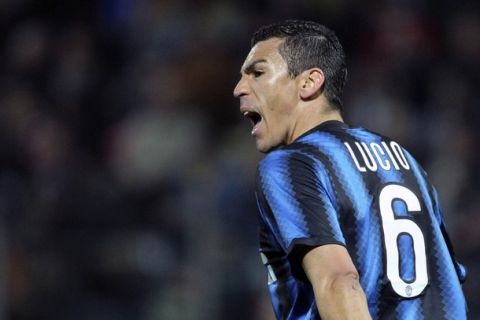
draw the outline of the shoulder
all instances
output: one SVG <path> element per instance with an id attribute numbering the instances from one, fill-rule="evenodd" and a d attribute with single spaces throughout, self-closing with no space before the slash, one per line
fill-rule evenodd
<path id="1" fill-rule="evenodd" d="M 315 160 L 314 159 L 305 148 L 293 147 L 289 147 L 281 149 L 275 150 L 266 155 L 264 159 L 259 163 L 258 168 L 258 172 L 263 175 L 274 174 L 282 173 L 283 172 L 287 173 L 296 168 L 302 167 L 305 168 L 312 167 Z"/>
<path id="2" fill-rule="evenodd" d="M 330 185 L 330 180 L 328 170 L 328 166 L 324 164 L 322 159 L 307 146 L 306 148 L 288 148 L 276 150 L 270 153 L 259 163 L 257 171 L 257 184 L 263 188 L 277 186 L 284 188 L 292 187 L 303 190 L 310 188 L 318 188 L 322 185 Z"/>

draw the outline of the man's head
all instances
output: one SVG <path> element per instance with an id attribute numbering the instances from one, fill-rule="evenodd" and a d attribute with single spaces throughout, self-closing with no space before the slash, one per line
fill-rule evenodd
<path id="1" fill-rule="evenodd" d="M 290 143 L 301 134 L 310 128 L 317 115 L 321 108 L 314 109 L 310 106 L 320 104 L 329 110 L 340 111 L 342 107 L 341 97 L 346 78 L 346 67 L 343 49 L 334 33 L 326 27 L 312 22 L 291 20 L 259 28 L 252 38 L 252 48 L 242 67 L 241 78 L 234 91 L 234 95 L 240 99 L 240 111 L 251 120 L 253 124 L 252 134 L 256 139 L 258 149 L 264 153 L 276 147 Z"/>
<path id="2" fill-rule="evenodd" d="M 279 38 L 285 40 L 279 48 L 279 52 L 287 64 L 288 70 L 291 76 L 295 77 L 305 70 L 316 67 L 320 68 L 323 72 L 325 77 L 324 94 L 332 107 L 342 110 L 343 106 L 342 100 L 343 88 L 346 82 L 347 74 L 345 55 L 342 46 L 334 32 L 328 28 L 315 22 L 295 20 L 289 20 L 277 23 L 262 27 L 255 32 L 251 40 L 251 47 L 254 47 L 258 42 L 273 38 Z"/>

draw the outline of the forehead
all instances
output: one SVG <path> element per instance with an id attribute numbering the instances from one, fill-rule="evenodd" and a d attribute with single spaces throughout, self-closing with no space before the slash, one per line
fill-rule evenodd
<path id="1" fill-rule="evenodd" d="M 269 63 L 280 63 L 284 62 L 283 58 L 280 54 L 278 49 L 284 40 L 279 38 L 270 38 L 270 39 L 256 43 L 254 47 L 250 51 L 241 69 L 244 70 L 254 63 L 259 61 Z"/>

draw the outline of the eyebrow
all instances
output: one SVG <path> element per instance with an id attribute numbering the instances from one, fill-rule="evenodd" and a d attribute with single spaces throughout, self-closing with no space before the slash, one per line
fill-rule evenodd
<path id="1" fill-rule="evenodd" d="M 265 59 L 259 59 L 252 62 L 243 69 L 243 72 L 247 74 L 249 74 L 253 72 L 256 65 L 260 63 L 264 63 L 268 61 Z"/>

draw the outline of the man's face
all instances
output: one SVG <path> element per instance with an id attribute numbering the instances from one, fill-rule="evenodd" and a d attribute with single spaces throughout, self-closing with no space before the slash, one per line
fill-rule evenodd
<path id="1" fill-rule="evenodd" d="M 278 146 L 290 143 L 295 125 L 294 107 L 299 99 L 296 80 L 289 75 L 286 62 L 280 54 L 278 49 L 283 40 L 278 38 L 273 38 L 257 43 L 250 51 L 241 69 L 241 78 L 234 90 L 234 96 L 240 99 L 240 112 L 251 120 L 253 127 L 251 133 L 256 139 L 257 149 L 262 152 L 266 152 Z"/>

